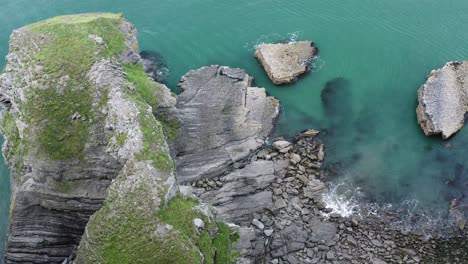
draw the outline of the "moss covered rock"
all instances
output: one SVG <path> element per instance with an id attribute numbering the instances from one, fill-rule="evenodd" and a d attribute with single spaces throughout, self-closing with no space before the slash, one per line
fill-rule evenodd
<path id="1" fill-rule="evenodd" d="M 101 208 L 113 179 L 117 178 L 113 190 L 121 190 L 136 180 L 142 185 L 122 191 L 127 199 L 133 197 L 142 207 L 131 206 L 133 211 L 154 213 L 177 192 L 174 177 L 174 164 L 170 156 L 164 128 L 154 115 L 161 101 L 165 108 L 170 107 L 168 103 L 174 100 L 166 87 L 147 78 L 140 63 L 136 29 L 119 14 L 98 13 L 57 17 L 26 26 L 13 32 L 6 66 L 0 78 L 0 95 L 6 109 L 1 115 L 2 131 L 6 139 L 3 150 L 12 175 L 12 199 L 9 234 L 5 262 L 61 263 L 76 250 L 90 216 Z M 126 208 L 121 208 L 117 198 L 111 190 L 110 198 L 101 212 L 103 219 L 126 219 L 133 222 L 132 215 L 127 215 Z M 145 226 L 152 225 L 157 219 L 147 218 L 141 213 L 140 225 L 132 225 L 134 233 L 146 232 Z M 188 241 L 185 246 L 189 255 L 193 257 L 193 243 Z M 91 223 L 87 233 L 91 238 L 94 230 Z M 113 214 L 106 216 L 105 211 L 116 209 Z M 102 262 L 112 262 L 112 254 L 106 259 Z M 159 236 L 163 248 L 166 240 Z M 119 234 L 118 230 L 114 232 L 105 229 L 111 234 Z M 92 221 L 101 219 L 98 213 Z"/>

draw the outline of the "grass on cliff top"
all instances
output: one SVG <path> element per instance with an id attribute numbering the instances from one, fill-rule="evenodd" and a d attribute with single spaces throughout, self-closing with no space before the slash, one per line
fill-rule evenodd
<path id="1" fill-rule="evenodd" d="M 165 228 L 163 232 L 157 228 L 165 226 L 164 222 L 160 219 L 160 208 L 154 206 L 153 201 L 154 197 L 148 197 L 152 192 L 149 186 L 143 183 L 137 187 L 133 187 L 130 192 L 119 193 L 111 191 L 102 209 L 95 213 L 88 224 L 86 234 L 81 242 L 76 261 L 77 264 L 97 263 L 116 264 L 138 263 L 181 264 L 187 264 L 200 263 L 201 259 L 199 253 L 191 239 L 175 226 L 171 229 Z M 179 203 L 187 203 L 187 207 L 193 205 L 191 201 L 180 200 Z M 192 212 L 185 217 L 193 216 Z"/>
<path id="2" fill-rule="evenodd" d="M 106 200 L 104 206 L 90 221 L 87 228 L 87 232 L 80 246 L 77 259 L 77 264 L 86 263 L 92 263 L 125 264 L 130 263 L 187 264 L 200 263 L 199 251 L 192 246 L 197 247 L 203 255 L 205 264 L 230 264 L 236 261 L 228 256 L 235 256 L 230 251 L 233 239 L 237 239 L 235 235 L 231 235 L 229 227 L 224 224 L 217 223 L 219 231 L 217 236 L 213 239 L 208 231 L 216 228 L 216 223 L 208 224 L 205 216 L 192 208 L 198 204 L 195 200 L 185 199 L 179 196 L 172 199 L 165 208 L 161 208 L 158 212 L 153 212 L 151 208 L 141 213 L 140 209 L 150 205 L 138 201 L 147 197 L 143 194 L 148 193 L 144 188 L 125 198 L 126 209 L 121 213 L 112 212 L 112 200 Z M 153 230 L 159 224 L 166 223 L 172 226 L 173 230 L 169 236 L 163 237 Z M 193 218 L 199 218 L 204 220 L 207 226 L 199 234 L 193 223 Z"/>
<path id="3" fill-rule="evenodd" d="M 43 67 L 43 71 L 50 76 L 39 80 L 47 89 L 33 88 L 28 96 L 28 102 L 25 106 L 25 110 L 36 133 L 41 153 L 44 153 L 53 159 L 82 158 L 85 144 L 89 139 L 90 129 L 95 123 L 95 117 L 94 112 L 100 112 L 100 109 L 94 109 L 92 97 L 94 93 L 85 75 L 96 61 L 98 57 L 106 58 L 119 54 L 125 50 L 125 37 L 119 26 L 122 20 L 120 14 L 100 13 L 56 17 L 26 26 L 23 30 L 43 35 L 44 43 L 39 43 L 40 50 L 32 57 Z M 102 38 L 102 43 L 96 42 L 90 38 L 91 34 Z M 82 117 L 72 121 L 72 117 L 76 113 Z"/>
<path id="4" fill-rule="evenodd" d="M 205 264 L 227 264 L 235 262 L 236 253 L 231 250 L 232 244 L 238 239 L 238 235 L 232 235 L 229 227 L 222 222 L 209 224 L 206 217 L 200 212 L 192 210 L 198 203 L 190 198 L 186 200 L 181 197 L 176 197 L 171 200 L 165 209 L 161 210 L 159 215 L 162 221 L 170 224 L 187 236 L 196 244 L 204 256 Z M 200 233 L 194 228 L 193 219 L 196 218 L 201 218 L 205 223 L 205 229 Z M 212 238 L 208 231 L 217 228 L 218 228 L 218 235 L 213 239 Z"/>
<path id="5" fill-rule="evenodd" d="M 91 91 L 90 93 L 88 86 L 77 88 L 78 84 L 70 83 L 69 87 L 65 87 L 62 92 L 57 89 L 35 89 L 33 93 L 28 100 L 30 104 L 28 107 L 28 114 L 31 118 L 32 125 L 39 130 L 37 137 L 41 152 L 46 154 L 53 159 L 59 159 L 82 158 L 84 147 L 89 138 L 89 129 L 95 122 L 93 113 Z M 81 117 L 75 120 L 72 118 L 74 114 L 79 114 Z"/>
<path id="6" fill-rule="evenodd" d="M 103 57 L 107 58 L 113 55 L 119 54 L 125 50 L 125 37 L 119 26 L 123 17 L 118 14 L 102 13 L 100 14 L 89 14 L 64 16 L 56 17 L 29 25 L 23 28 L 30 31 L 47 34 L 46 44 L 44 48 L 36 54 L 36 59 L 45 66 L 45 72 L 50 74 L 69 75 L 70 77 L 81 78 L 84 73 L 89 70 L 92 65 L 96 60 L 96 50 Z M 91 34 L 100 37 L 105 42 L 101 44 L 95 42 L 88 36 Z"/>

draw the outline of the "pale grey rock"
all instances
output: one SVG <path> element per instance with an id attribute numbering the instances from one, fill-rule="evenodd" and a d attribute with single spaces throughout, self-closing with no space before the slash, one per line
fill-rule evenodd
<path id="1" fill-rule="evenodd" d="M 274 84 L 283 84 L 292 82 L 300 75 L 307 71 L 310 61 L 317 52 L 317 50 L 310 41 L 301 41 L 297 42 L 272 44 L 259 44 L 255 52 L 255 57 L 263 67 Z"/>
<path id="2" fill-rule="evenodd" d="M 275 208 L 277 209 L 281 209 L 286 207 L 287 206 L 286 202 L 282 199 L 277 199 L 279 200 L 276 200 L 275 204 Z"/>
<path id="3" fill-rule="evenodd" d="M 277 141 L 272 144 L 272 145 L 275 149 L 283 153 L 285 153 L 289 151 L 292 147 L 292 144 L 290 142 L 286 141 Z"/>
<path id="4" fill-rule="evenodd" d="M 272 97 L 266 96 L 265 89 L 261 88 L 251 87 L 252 78 L 240 69 L 232 69 L 227 67 L 214 65 L 191 71 L 183 76 L 179 85 L 183 91 L 177 98 L 177 106 L 182 124 L 177 149 L 177 169 L 179 182 L 193 181 L 206 177 L 210 178 L 223 174 L 230 165 L 247 157 L 254 151 L 260 147 L 273 128 L 273 123 L 278 113 L 279 102 Z"/>
<path id="5" fill-rule="evenodd" d="M 444 67 L 432 71 L 425 84 L 420 87 L 418 91 L 418 98 L 419 104 L 416 111 L 419 124 L 427 136 L 441 134 L 444 139 L 447 139 L 460 130 L 464 124 L 465 116 L 468 111 L 468 61 L 463 62 L 449 62 Z"/>
<path id="6" fill-rule="evenodd" d="M 299 155 L 295 153 L 291 153 L 290 156 L 290 160 L 293 165 L 294 165 L 298 164 L 301 160 L 301 159 L 300 155 Z"/>
<path id="7" fill-rule="evenodd" d="M 257 219 L 253 219 L 252 221 L 252 225 L 253 225 L 262 230 L 263 230 L 265 226 L 264 225 L 264 224 Z"/>
<path id="8" fill-rule="evenodd" d="M 205 225 L 204 221 L 203 220 L 199 218 L 195 218 L 194 220 L 193 218 L 193 223 L 196 228 L 199 229 L 204 229 Z"/>
<path id="9" fill-rule="evenodd" d="M 269 237 L 273 234 L 274 230 L 270 229 L 266 229 L 265 228 L 264 233 L 267 237 Z"/>

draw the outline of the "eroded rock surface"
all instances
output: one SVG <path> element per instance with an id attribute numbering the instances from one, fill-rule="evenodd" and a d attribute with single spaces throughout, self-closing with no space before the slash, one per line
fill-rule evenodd
<path id="1" fill-rule="evenodd" d="M 462 62 L 449 62 L 444 67 L 432 71 L 425 84 L 422 85 L 418 91 L 418 98 L 419 104 L 417 108 L 417 114 L 418 122 L 426 135 L 436 135 L 440 134 L 445 139 L 447 139 L 457 132 L 463 127 L 465 120 L 465 116 L 468 111 L 468 61 Z"/>
<path id="2" fill-rule="evenodd" d="M 203 177 L 208 178 L 218 176 L 224 173 L 232 164 L 249 156 L 251 152 L 263 145 L 266 138 L 270 133 L 273 127 L 273 122 L 278 114 L 279 104 L 275 98 L 267 96 L 264 88 L 251 87 L 252 78 L 240 69 L 235 69 L 222 66 L 213 65 L 188 72 L 183 76 L 179 85 L 183 91 L 177 98 L 177 106 L 182 124 L 178 141 L 177 173 L 179 182 L 193 181 Z"/>
<path id="3" fill-rule="evenodd" d="M 316 54 L 317 50 L 311 41 L 301 41 L 297 42 L 272 44 L 259 44 L 255 52 L 255 57 L 263 67 L 274 84 L 285 84 L 296 80 L 298 76 L 306 72 L 307 71 L 311 60 Z"/>
<path id="4" fill-rule="evenodd" d="M 5 140 L 3 152 L 11 173 L 12 199 L 9 232 L 4 263 L 61 263 L 66 259 L 71 261 L 81 240 L 80 250 L 75 263 L 105 263 L 145 258 L 151 250 L 150 260 L 179 257 L 190 264 L 200 262 L 203 257 L 194 240 L 180 239 L 180 226 L 167 224 L 173 219 L 161 219 L 158 211 L 178 193 L 174 167 L 164 133 L 165 128 L 156 118 L 174 111 L 175 99 L 166 87 L 146 78 L 138 50 L 136 29 L 118 14 L 101 13 L 57 17 L 21 28 L 12 34 L 7 66 L 0 78 L 0 98 L 6 110 L 2 112 L 1 125 Z M 208 227 L 199 232 L 209 232 L 208 239 L 217 235 L 212 229 L 217 226 L 201 213 L 190 215 L 205 220 Z M 192 213 L 190 202 L 179 200 L 181 204 L 186 205 L 188 213 Z M 152 237 L 143 244 L 138 244 L 149 233 Z M 125 238 L 115 239 L 123 229 Z M 103 209 L 103 203 L 107 197 L 109 185 L 110 193 Z M 176 252 L 171 249 L 175 246 L 181 249 Z M 141 251 L 134 251 L 137 244 Z M 97 211 L 90 222 L 87 220 Z M 82 238 L 86 225 L 86 235 Z M 68 41 L 73 38 L 73 45 Z"/>

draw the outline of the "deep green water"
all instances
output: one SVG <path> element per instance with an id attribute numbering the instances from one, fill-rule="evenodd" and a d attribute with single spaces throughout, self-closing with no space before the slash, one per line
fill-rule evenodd
<path id="1" fill-rule="evenodd" d="M 450 200 L 456 197 L 461 198 L 468 185 L 468 127 L 448 142 L 426 138 L 417 125 L 415 111 L 417 90 L 431 70 L 442 66 L 447 61 L 468 59 L 468 0 L 295 0 L 240 0 L 236 1 L 202 0 L 137 1 L 95 0 L 28 0 L 0 0 L 0 58 L 7 54 L 9 34 L 15 28 L 56 15 L 100 11 L 121 12 L 139 28 L 140 48 L 161 53 L 169 67 L 168 85 L 174 89 L 181 75 L 192 69 L 211 64 L 220 64 L 243 68 L 256 79 L 258 86 L 266 87 L 268 92 L 282 100 L 282 111 L 276 135 L 292 135 L 301 129 L 312 128 L 328 129 L 322 136 L 327 145 L 327 164 L 331 180 L 337 183 L 345 180 L 347 189 L 359 187 L 366 201 L 398 204 L 406 200 L 418 200 L 422 208 L 446 209 Z M 315 41 L 321 51 L 312 72 L 293 86 L 277 87 L 272 85 L 253 57 L 254 46 L 259 43 L 286 39 L 292 36 Z M 2 168 L 0 178 L 0 233 L 3 237 L 5 224 L 8 219 L 8 174 Z"/>

